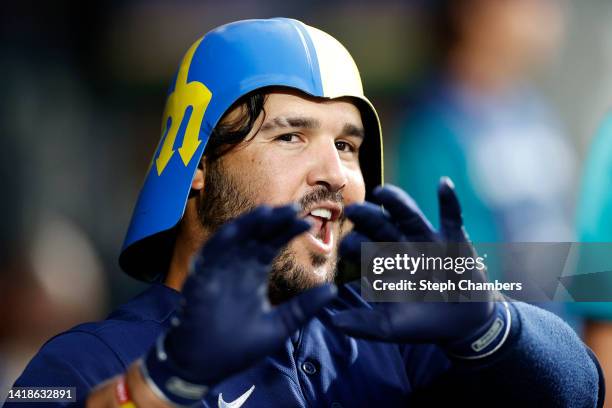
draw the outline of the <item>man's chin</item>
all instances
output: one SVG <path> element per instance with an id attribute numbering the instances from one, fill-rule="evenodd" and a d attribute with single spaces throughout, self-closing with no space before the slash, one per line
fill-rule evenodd
<path id="1" fill-rule="evenodd" d="M 279 304 L 311 288 L 322 284 L 326 282 L 333 282 L 336 271 L 336 261 L 327 257 L 316 256 L 311 254 L 306 266 L 297 262 L 293 252 L 285 249 L 275 260 L 273 264 L 269 279 L 268 291 L 269 299 L 272 304 Z"/>

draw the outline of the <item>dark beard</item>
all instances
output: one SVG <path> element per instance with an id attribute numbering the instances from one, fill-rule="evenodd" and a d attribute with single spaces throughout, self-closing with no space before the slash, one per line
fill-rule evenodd
<path id="1" fill-rule="evenodd" d="M 272 304 L 279 304 L 312 287 L 309 278 L 311 272 L 306 271 L 302 266 L 296 264 L 295 259 L 295 255 L 285 246 L 273 261 L 269 277 L 268 292 L 269 299 Z M 316 254 L 311 254 L 311 262 L 314 267 L 322 266 L 328 260 L 324 257 Z M 333 270 L 326 277 L 325 282 L 331 283 L 334 281 L 336 273 L 336 266 L 334 263 Z"/>
<path id="2" fill-rule="evenodd" d="M 204 188 L 204 199 L 200 200 L 198 208 L 199 219 L 203 226 L 213 233 L 223 224 L 229 220 L 235 218 L 241 214 L 247 212 L 255 207 L 255 203 L 252 191 L 245 188 L 241 188 L 234 178 L 225 174 L 220 158 L 214 161 L 206 163 L 205 183 Z"/>
<path id="3" fill-rule="evenodd" d="M 207 162 L 205 175 L 204 196 L 198 203 L 198 215 L 202 225 L 213 233 L 224 223 L 242 214 L 251 210 L 257 206 L 253 186 L 243 186 L 231 175 L 226 172 L 222 163 L 222 159 L 218 159 L 211 162 Z M 296 263 L 294 253 L 285 245 L 272 263 L 269 277 L 268 294 L 271 304 L 279 304 L 308 289 L 313 286 L 311 275 L 312 273 Z M 305 195 L 300 199 L 299 204 L 302 209 L 306 208 L 315 203 L 325 200 L 343 203 L 342 193 L 333 193 L 327 190 L 324 186 L 320 186 Z M 329 259 L 318 254 L 310 253 L 311 265 L 316 268 L 324 265 Z M 332 268 L 325 276 L 325 282 L 333 282 L 336 274 L 337 260 L 332 259 Z M 341 220 L 341 230 L 345 222 Z"/>

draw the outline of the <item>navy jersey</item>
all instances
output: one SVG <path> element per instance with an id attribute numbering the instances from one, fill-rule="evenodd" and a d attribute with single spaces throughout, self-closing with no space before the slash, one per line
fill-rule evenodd
<path id="1" fill-rule="evenodd" d="M 233 401 L 244 407 L 328 407 L 417 406 L 444 403 L 468 403 L 472 406 L 490 406 L 494 398 L 498 401 L 495 406 L 538 403 L 547 406 L 594 406 L 603 400 L 603 383 L 596 361 L 570 328 L 554 316 L 533 306 L 517 303 L 512 306 L 513 321 L 511 338 L 494 357 L 475 362 L 450 361 L 437 346 L 425 344 L 413 345 L 377 342 L 352 338 L 335 330 L 329 322 L 330 316 L 345 308 L 370 307 L 351 286 L 343 286 L 339 292 L 339 299 L 320 313 L 286 341 L 282 349 L 248 369 L 215 386 L 202 403 L 206 407 L 225 406 Z M 76 386 L 79 405 L 83 404 L 92 388 L 107 379 L 125 371 L 131 363 L 146 353 L 159 335 L 167 329 L 178 305 L 181 294 L 163 285 L 152 285 L 149 289 L 115 311 L 105 321 L 80 325 L 49 340 L 29 364 L 14 386 Z"/>

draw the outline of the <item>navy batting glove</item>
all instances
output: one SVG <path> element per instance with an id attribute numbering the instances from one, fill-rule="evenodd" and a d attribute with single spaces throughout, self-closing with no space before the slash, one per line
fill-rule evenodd
<path id="1" fill-rule="evenodd" d="M 333 324 L 351 336 L 377 340 L 406 343 L 415 342 L 438 343 L 450 354 L 456 357 L 472 359 L 488 356 L 501 347 L 508 335 L 511 317 L 507 303 L 497 303 L 492 297 L 487 301 L 480 302 L 444 303 L 423 302 L 415 303 L 375 303 L 372 309 L 360 309 L 341 312 L 333 317 Z M 398 187 L 390 185 L 380 186 L 373 191 L 373 203 L 356 204 L 346 208 L 345 214 L 354 224 L 354 229 L 341 243 L 341 254 L 358 262 L 361 243 L 370 241 L 385 242 L 433 242 L 443 246 L 447 243 L 469 243 L 463 224 L 460 205 L 450 178 L 441 178 L 438 191 L 441 228 L 437 232 L 425 217 L 411 197 Z M 467 253 L 454 253 L 453 256 L 476 256 L 471 245 L 461 245 Z M 487 281 L 486 272 L 475 270 L 472 280 Z"/>
<path id="2" fill-rule="evenodd" d="M 157 395 L 175 404 L 189 406 L 201 400 L 211 386 L 248 367 L 280 348 L 287 338 L 337 295 L 335 285 L 325 285 L 314 288 L 277 307 L 272 307 L 268 300 L 267 292 L 270 264 L 280 250 L 295 237 L 309 229 L 311 224 L 297 217 L 297 209 L 293 206 L 275 208 L 261 207 L 223 226 L 206 244 L 194 264 L 193 269 L 183 288 L 183 301 L 181 311 L 172 323 L 173 327 L 158 339 L 156 346 L 148 353 L 142 366 L 143 374 Z"/>

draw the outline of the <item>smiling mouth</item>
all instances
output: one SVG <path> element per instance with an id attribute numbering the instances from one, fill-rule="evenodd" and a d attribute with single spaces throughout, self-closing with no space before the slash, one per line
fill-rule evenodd
<path id="1" fill-rule="evenodd" d="M 312 208 L 304 213 L 303 217 L 311 222 L 312 226 L 307 235 L 308 240 L 315 251 L 326 255 L 330 255 L 334 247 L 334 235 L 332 227 L 338 220 L 342 212 L 341 206 L 334 203 L 327 203 L 312 206 Z"/>

